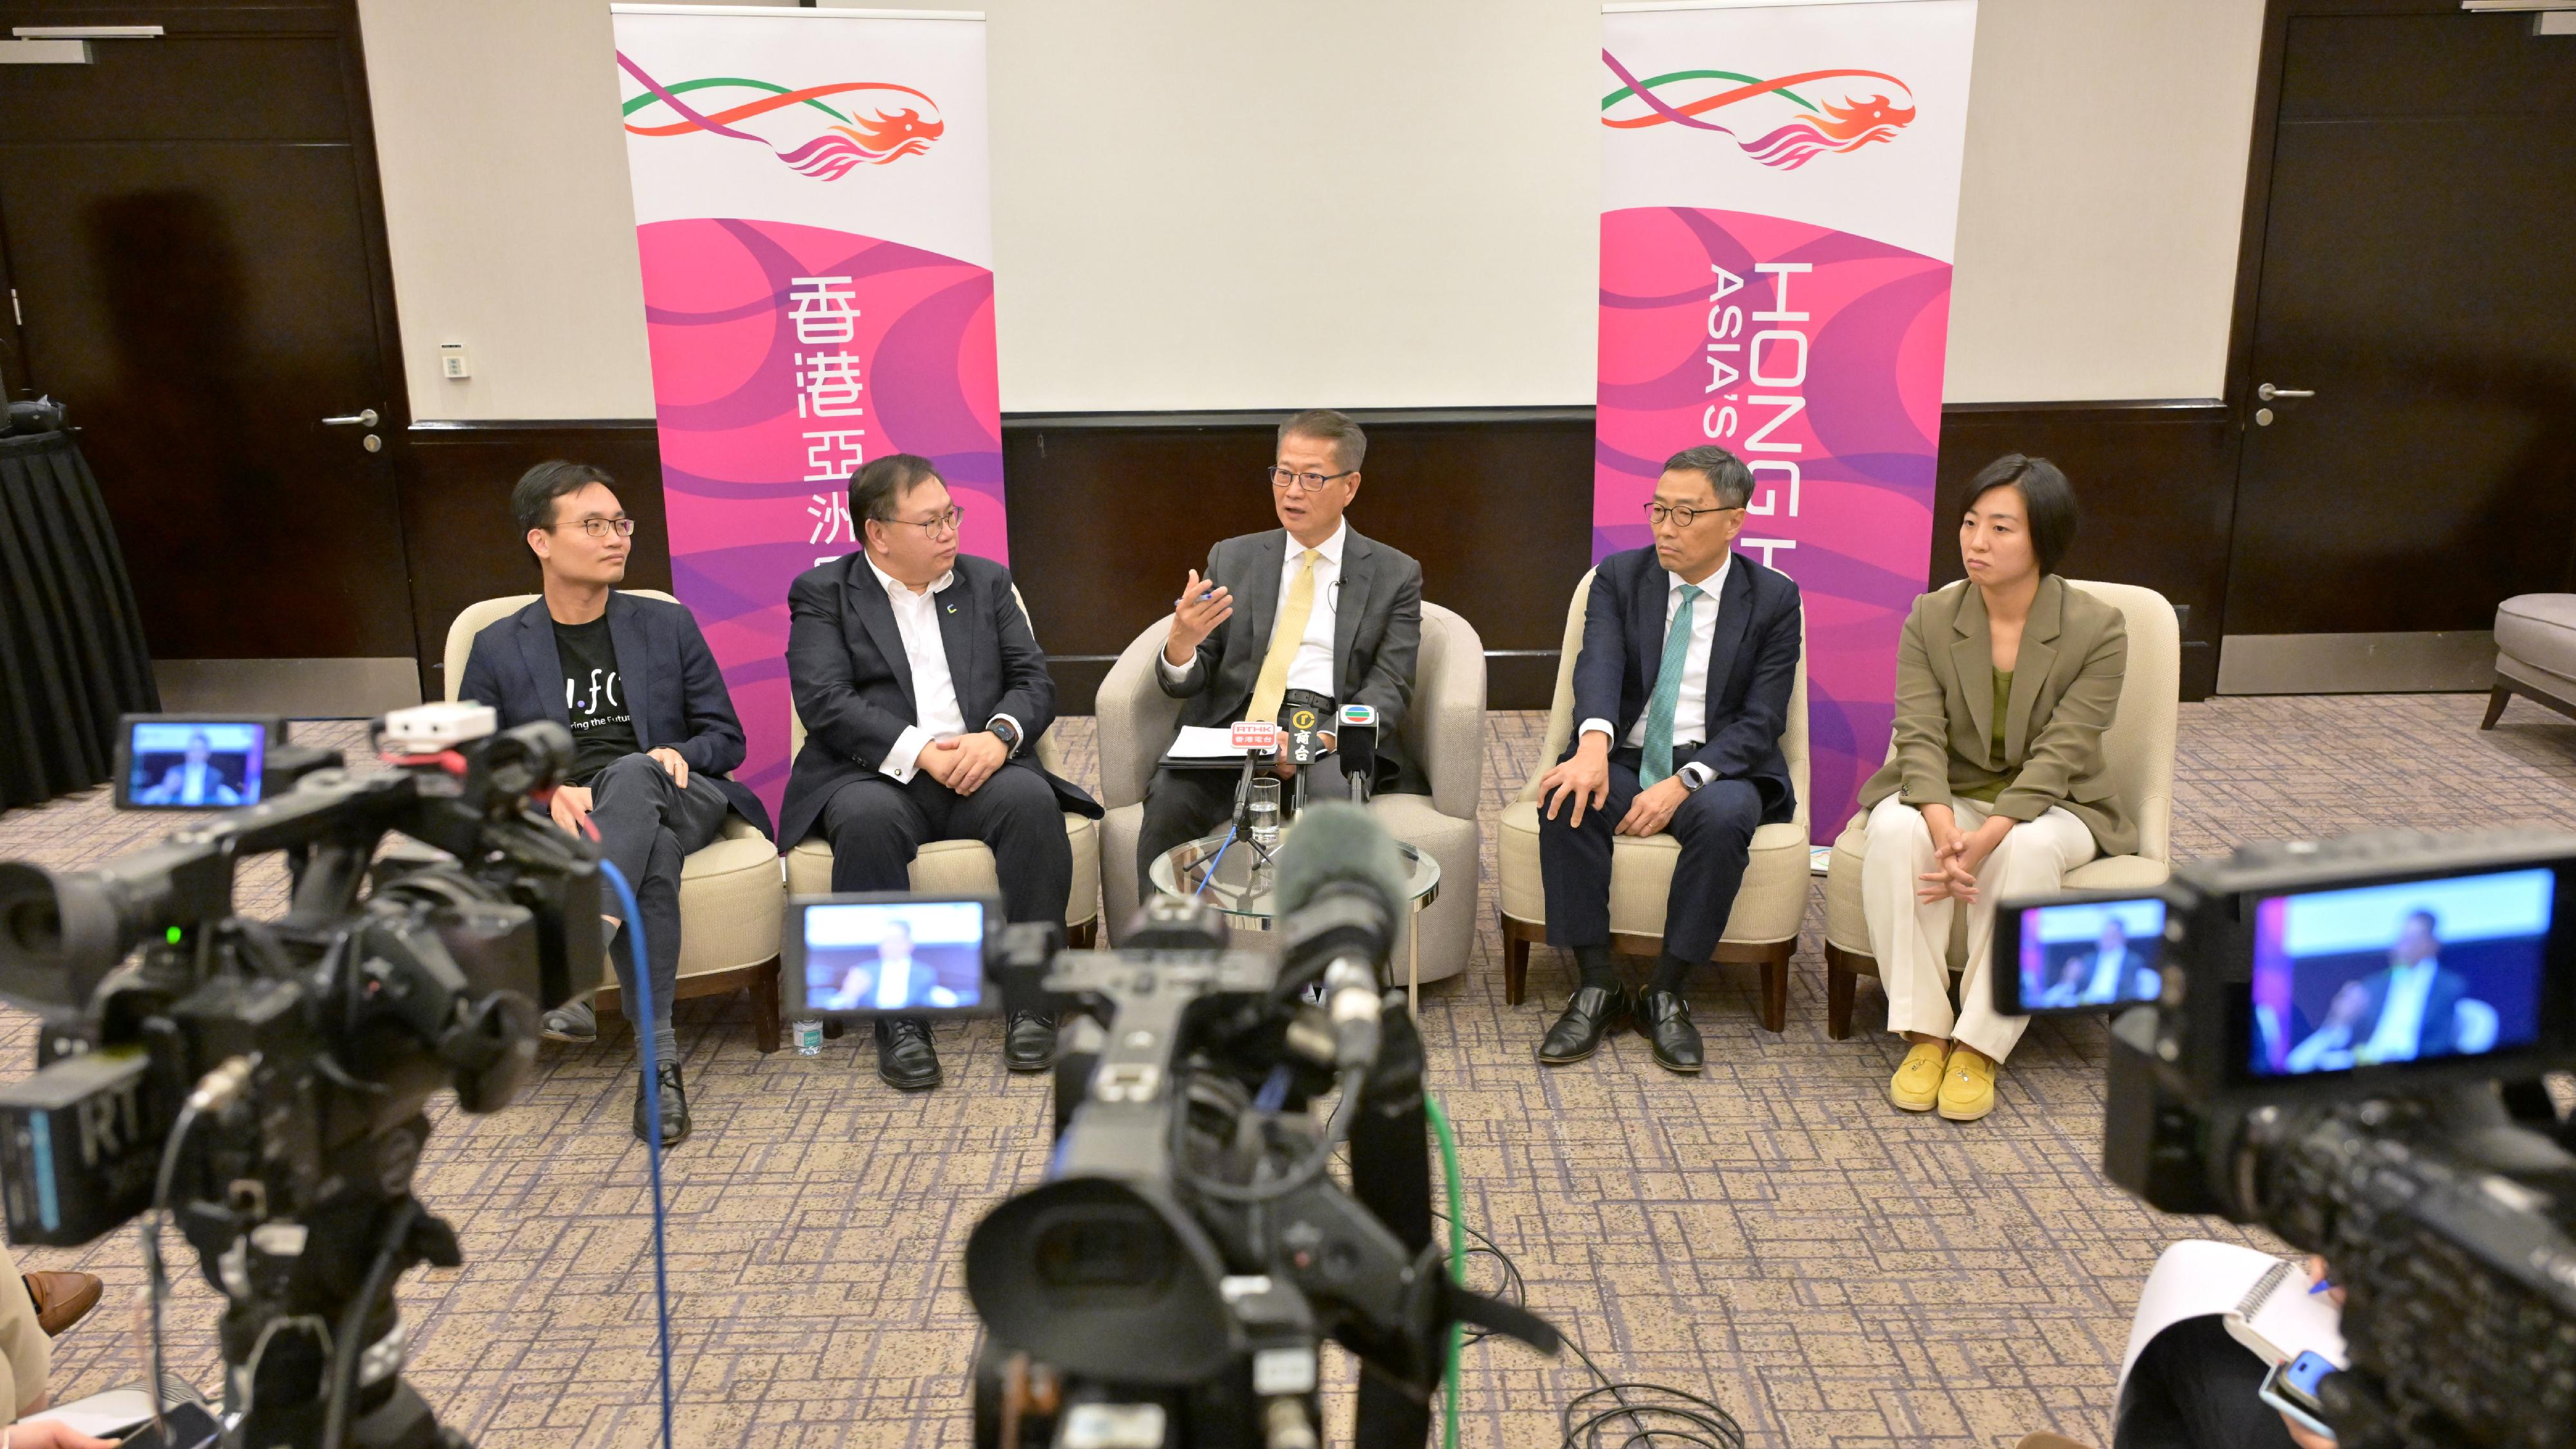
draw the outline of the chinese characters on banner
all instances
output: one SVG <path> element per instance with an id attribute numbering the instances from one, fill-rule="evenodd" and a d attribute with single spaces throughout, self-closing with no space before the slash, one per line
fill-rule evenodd
<path id="1" fill-rule="evenodd" d="M 1008 562 L 993 317 L 983 22 L 978 19 L 827 10 L 710 12 L 680 6 L 613 5 L 620 97 L 634 194 L 675 590 L 704 628 L 746 728 L 748 759 L 735 775 L 776 808 L 788 769 L 787 592 L 798 574 L 858 550 L 862 534 L 847 503 L 848 480 L 870 459 L 903 452 L 931 458 L 963 511 L 961 549 Z"/>

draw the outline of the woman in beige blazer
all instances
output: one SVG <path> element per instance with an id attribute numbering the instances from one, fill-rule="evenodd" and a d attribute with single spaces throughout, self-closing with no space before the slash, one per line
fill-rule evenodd
<path id="1" fill-rule="evenodd" d="M 1891 1083 L 1891 1099 L 1902 1109 L 1973 1121 L 1993 1110 L 1995 1069 L 2019 1039 L 2025 1021 L 1993 1012 L 1989 975 L 1996 900 L 2056 890 L 2065 873 L 2103 853 L 2133 852 L 2137 833 L 2113 787 L 2100 745 L 2120 695 L 2126 652 L 2124 618 L 2116 607 L 2066 585 L 2053 571 L 2075 531 L 2077 512 L 2070 485 L 2053 463 L 2016 454 L 1999 459 L 1975 477 L 1958 536 L 1968 579 L 1919 596 L 1904 627 L 1898 661 L 1893 756 L 1862 789 L 1869 839 L 1862 875 L 1863 910 L 1889 1003 L 1889 1026 L 1914 1043 Z M 1954 911 L 1968 909 L 1968 956 L 1955 1013 L 1949 998 L 1947 960 Z"/>

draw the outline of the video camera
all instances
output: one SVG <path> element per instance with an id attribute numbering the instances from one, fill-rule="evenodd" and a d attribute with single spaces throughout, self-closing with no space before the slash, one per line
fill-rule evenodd
<path id="1" fill-rule="evenodd" d="M 884 897 L 818 898 L 791 903 L 787 938 L 810 1009 L 828 1015 L 921 1014 L 915 1000 L 954 1011 L 1035 1010 L 1057 1014 L 1056 1139 L 1046 1181 L 993 1208 L 968 1240 L 965 1286 L 988 1334 L 976 1381 L 978 1449 L 1312 1449 L 1319 1443 L 1318 1346 L 1332 1338 L 1362 1362 L 1356 1442 L 1367 1449 L 1425 1444 L 1454 1323 L 1473 1322 L 1554 1352 L 1557 1334 L 1525 1310 L 1463 1290 L 1434 1245 L 1421 1039 L 1384 969 L 1407 892 L 1394 841 L 1358 806 L 1324 801 L 1307 809 L 1278 855 L 1279 955 L 1234 950 L 1217 912 L 1178 898 L 1147 906 L 1118 952 L 1058 952 L 1054 928 L 1026 924 L 992 932 L 946 918 L 961 902 Z M 939 949 L 986 939 L 981 993 Z M 1350 1188 L 1328 1170 L 1346 1146 Z"/>
<path id="2" fill-rule="evenodd" d="M 2576 1435 L 2576 1158 L 2554 1141 L 2537 1078 L 2576 1063 L 2576 836 L 2523 831 L 2449 837 L 2393 832 L 2247 847 L 2224 859 L 2182 867 L 2160 891 L 2002 903 L 1996 923 L 1996 1009 L 2010 1014 L 2126 1007 L 2112 1024 L 2103 1165 L 2111 1180 L 2159 1209 L 2262 1224 L 2299 1249 L 2321 1255 L 2347 1296 L 2341 1319 L 2350 1365 L 2317 1385 L 2312 1400 L 2345 1449 L 2567 1445 Z"/>
<path id="3" fill-rule="evenodd" d="M 145 1255 L 155 1280 L 153 1378 L 158 1379 L 159 1220 L 171 1212 L 227 1304 L 222 1323 L 226 1448 L 349 1444 L 394 1449 L 463 1444 L 399 1378 L 407 1341 L 393 1303 L 393 1281 L 414 1263 L 459 1264 L 456 1233 L 410 1197 L 430 1095 L 444 1085 L 473 1113 L 506 1106 L 534 1061 L 537 1014 L 596 977 L 604 943 L 597 853 L 531 809 L 573 761 L 569 731 L 547 722 L 495 734 L 482 706 L 428 706 L 379 721 L 372 738 L 393 769 L 353 776 L 336 752 L 267 745 L 262 803 L 216 813 L 156 845 L 93 871 L 58 874 L 25 862 L 0 863 L 0 1000 L 48 1015 L 36 1075 L 0 1090 L 0 1186 L 13 1242 L 83 1244 L 148 1211 Z M 234 880 L 246 859 L 283 851 L 292 883 L 286 915 L 261 921 L 234 912 Z M 417 842 L 378 853 L 393 832 Z"/>

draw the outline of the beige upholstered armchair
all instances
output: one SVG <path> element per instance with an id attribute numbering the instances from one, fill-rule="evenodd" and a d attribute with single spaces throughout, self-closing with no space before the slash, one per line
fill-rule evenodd
<path id="1" fill-rule="evenodd" d="M 689 999 L 749 989 L 754 1008 L 756 1044 L 761 1052 L 777 1051 L 780 1035 L 778 956 L 784 901 L 776 846 L 740 817 L 729 813 L 720 838 L 684 861 L 679 903 L 684 926 L 675 997 Z M 485 600 L 467 607 L 450 626 L 444 652 L 447 699 L 455 701 L 475 634 L 535 601 L 534 594 Z M 616 1014 L 618 993 L 614 971 L 603 962 L 603 982 L 594 1005 L 603 1020 Z M 634 595 L 677 603 L 671 594 L 650 590 L 628 590 Z"/>
<path id="2" fill-rule="evenodd" d="M 949 840 L 926 843 L 917 854 L 907 875 L 912 890 L 927 894 L 1001 896 L 995 858 L 981 840 Z M 1077 947 L 1088 947 L 1094 943 L 1100 907 L 1100 853 L 1098 821 L 1068 811 L 1063 816 L 1074 866 L 1065 916 L 1068 940 Z M 799 896 L 829 894 L 832 862 L 831 844 L 819 836 L 788 844 L 786 874 L 789 893 Z M 1069 778 L 1053 725 L 1033 745 L 1037 762 L 1061 778 Z M 790 758 L 801 749 L 807 733 L 791 702 Z M 1026 617 L 1025 601 L 1013 590 Z"/>
<path id="3" fill-rule="evenodd" d="M 1807 676 L 1802 619 L 1800 657 L 1780 746 L 1798 800 L 1792 822 L 1758 826 L 1751 843 L 1750 860 L 1714 958 L 1718 962 L 1759 964 L 1763 972 L 1763 1025 L 1774 1033 L 1785 1028 L 1788 970 L 1803 920 L 1809 884 Z M 1547 733 L 1532 776 L 1501 816 L 1500 853 L 1501 925 L 1504 939 L 1506 1001 L 1515 1006 L 1523 1000 L 1531 945 L 1545 940 L 1546 916 L 1539 853 L 1539 780 L 1565 751 L 1573 729 L 1573 673 L 1582 642 L 1592 577 L 1589 571 L 1573 590 Z M 1610 908 L 1613 951 L 1622 954 L 1661 956 L 1665 910 L 1680 845 L 1669 833 L 1648 837 L 1619 837 L 1614 841 Z"/>
<path id="4" fill-rule="evenodd" d="M 2067 889 L 2140 889 L 2161 885 L 2170 875 L 2170 838 L 2178 716 L 2180 642 L 2177 616 L 2163 595 L 2139 586 L 2070 580 L 2069 584 L 2119 607 L 2125 616 L 2128 651 L 2123 687 L 2113 723 L 2105 732 L 2103 748 L 2117 775 L 2120 797 L 2131 806 L 2140 827 L 2139 853 L 2097 859 L 2069 873 L 2063 883 Z M 1828 1033 L 1834 1040 L 1848 1037 L 1858 976 L 1879 974 L 1863 915 L 1860 881 L 1867 840 L 1865 811 L 1855 814 L 1834 843 L 1826 888 L 1825 954 L 1828 968 Z M 1949 951 L 1954 973 L 1966 959 L 1967 911 L 1956 911 Z"/>
<path id="5" fill-rule="evenodd" d="M 1473 945 L 1479 891 L 1480 835 L 1476 811 L 1481 794 L 1486 673 L 1481 638 L 1463 618 L 1444 607 L 1424 602 L 1414 697 L 1396 733 L 1430 778 L 1431 795 L 1378 795 L 1369 806 L 1392 835 L 1438 860 L 1442 874 L 1436 899 L 1411 924 L 1419 934 L 1420 980 L 1440 980 L 1463 970 Z M 1102 804 L 1101 865 L 1113 942 L 1121 936 L 1139 895 L 1135 856 L 1142 823 L 1144 795 L 1158 760 L 1174 734 L 1182 702 L 1165 694 L 1155 678 L 1154 661 L 1167 636 L 1168 620 L 1156 620 L 1131 642 L 1100 686 L 1097 705 Z"/>

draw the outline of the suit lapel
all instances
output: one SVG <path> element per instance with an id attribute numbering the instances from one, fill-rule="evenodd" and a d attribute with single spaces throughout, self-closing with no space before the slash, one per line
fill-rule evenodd
<path id="1" fill-rule="evenodd" d="M 2032 715 L 2039 692 L 2052 673 L 2057 655 L 2055 641 L 2061 633 L 2066 585 L 2061 579 L 2051 576 L 2042 579 L 2027 619 L 2015 663 L 2014 678 L 2008 702 L 2005 738 L 2007 759 L 2026 755 Z"/>
<path id="2" fill-rule="evenodd" d="M 975 669 L 982 655 L 975 645 L 985 631 L 971 628 L 973 608 L 972 594 L 966 580 L 960 575 L 943 591 L 933 596 L 933 607 L 951 677 L 952 689 L 970 732 L 978 727 L 978 702 L 983 699 Z"/>
<path id="3" fill-rule="evenodd" d="M 1649 708 L 1659 680 L 1667 613 L 1670 604 L 1671 578 L 1650 549 L 1629 602 L 1628 636 L 1631 640 L 1641 682 L 1639 717 Z M 1633 719 L 1622 723 L 1621 740 L 1626 738 L 1626 727 L 1635 723 Z"/>
<path id="4" fill-rule="evenodd" d="M 1230 691 L 1248 696 L 1253 689 L 1266 654 L 1277 605 L 1287 538 L 1284 528 L 1264 534 L 1252 547 L 1251 575 L 1235 591 L 1239 599 L 1238 611 L 1227 627 L 1240 628 L 1251 647 L 1221 656 L 1233 679 L 1222 681 Z"/>
<path id="5" fill-rule="evenodd" d="M 1703 741 L 1716 737 L 1723 698 L 1742 644 L 1749 631 L 1753 586 L 1749 564 L 1739 557 L 1730 560 L 1716 600 L 1717 613 L 1707 674 Z"/>
<path id="6" fill-rule="evenodd" d="M 1345 538 L 1345 553 L 1339 569 L 1337 591 L 1330 603 L 1333 610 L 1333 664 L 1338 693 L 1346 698 L 1356 684 L 1352 674 L 1352 656 L 1359 622 L 1367 606 L 1375 572 L 1373 544 L 1353 530 Z"/>
<path id="7" fill-rule="evenodd" d="M 551 617 L 541 597 L 518 615 L 517 644 L 524 664 L 541 699 L 546 717 L 569 729 L 570 723 L 569 709 L 563 696 L 564 680 Z"/>
<path id="8" fill-rule="evenodd" d="M 649 751 L 660 743 L 654 736 L 650 721 L 651 659 L 641 612 L 632 600 L 612 591 L 606 609 L 610 637 L 616 657 L 620 688 L 640 749 Z"/>
<path id="9" fill-rule="evenodd" d="M 908 657 L 887 595 L 863 551 L 852 554 L 844 582 L 850 610 L 894 676 L 912 707 L 912 722 L 918 722 L 919 708 Z"/>
<path id="10" fill-rule="evenodd" d="M 1971 721 L 1974 758 L 1984 760 L 1988 754 L 1993 733 L 1992 702 L 1994 676 L 1990 627 L 1980 591 L 1972 584 L 1965 588 L 1954 621 L 1951 654 L 1954 673 Z"/>

